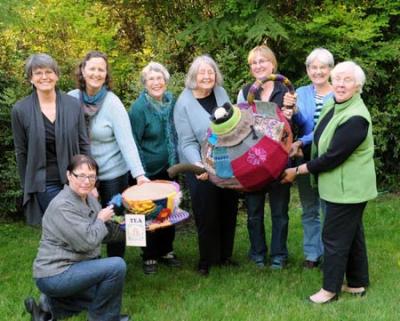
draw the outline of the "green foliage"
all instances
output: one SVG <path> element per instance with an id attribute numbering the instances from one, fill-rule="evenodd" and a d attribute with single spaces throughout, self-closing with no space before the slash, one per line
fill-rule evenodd
<path id="1" fill-rule="evenodd" d="M 337 62 L 350 59 L 359 63 L 368 75 L 363 97 L 372 114 L 376 147 L 376 163 L 380 188 L 396 188 L 399 177 L 400 146 L 396 139 L 400 134 L 400 72 L 399 63 L 400 41 L 400 1 L 374 0 L 324 1 L 295 1 L 201 0 L 192 1 L 94 0 L 85 1 L 29 0 L 12 2 L 0 0 L 0 95 L 2 142 L 0 160 L 0 179 L 7 192 L 0 195 L 3 207 L 15 212 L 15 205 L 11 207 L 18 193 L 10 133 L 9 114 L 12 104 L 27 93 L 29 89 L 23 75 L 24 60 L 32 53 L 49 52 L 60 64 L 62 75 L 59 85 L 64 91 L 74 87 L 73 73 L 79 61 L 88 50 L 97 49 L 108 53 L 111 65 L 115 91 L 128 108 L 142 88 L 139 79 L 140 71 L 151 59 L 165 64 L 172 75 L 169 88 L 176 96 L 182 91 L 185 74 L 194 56 L 208 53 L 216 59 L 224 75 L 224 84 L 233 102 L 242 85 L 251 80 L 247 64 L 247 55 L 250 49 L 265 42 L 274 50 L 279 62 L 279 71 L 293 81 L 296 87 L 308 83 L 303 62 L 311 50 L 317 47 L 325 47 L 333 53 Z"/>

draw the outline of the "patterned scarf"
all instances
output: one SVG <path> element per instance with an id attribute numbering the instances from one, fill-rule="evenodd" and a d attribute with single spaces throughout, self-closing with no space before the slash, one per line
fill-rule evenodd
<path id="1" fill-rule="evenodd" d="M 160 116 L 166 139 L 168 154 L 168 161 L 170 166 L 171 166 L 177 163 L 178 159 L 176 145 L 177 147 L 177 135 L 173 120 L 173 110 L 175 102 L 171 92 L 166 91 L 164 94 L 161 101 L 154 99 L 145 89 L 145 97 L 147 101 L 153 110 Z"/>

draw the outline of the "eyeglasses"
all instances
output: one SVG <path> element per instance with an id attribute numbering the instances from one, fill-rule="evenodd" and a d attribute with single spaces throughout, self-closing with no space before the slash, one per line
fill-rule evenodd
<path id="1" fill-rule="evenodd" d="M 72 174 L 79 182 L 84 183 L 86 180 L 87 179 L 92 183 L 96 182 L 97 178 L 97 176 L 95 175 L 87 175 L 89 176 L 82 174 L 77 174 L 73 172 L 72 173 Z"/>
<path id="2" fill-rule="evenodd" d="M 353 78 L 347 77 L 345 78 L 335 77 L 332 79 L 332 83 L 338 85 L 340 84 L 349 85 L 353 84 L 355 81 Z"/>
<path id="3" fill-rule="evenodd" d="M 39 78 L 43 77 L 44 76 L 48 77 L 54 74 L 54 71 L 49 69 L 50 70 L 40 71 L 36 71 L 32 72 L 32 76 Z"/>

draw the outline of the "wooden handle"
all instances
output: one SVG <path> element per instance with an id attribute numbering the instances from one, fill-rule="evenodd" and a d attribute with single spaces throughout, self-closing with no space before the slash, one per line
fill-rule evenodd
<path id="1" fill-rule="evenodd" d="M 188 164 L 180 164 L 174 165 L 167 169 L 168 174 L 171 179 L 175 178 L 178 174 L 186 172 L 191 172 L 197 175 L 199 175 L 204 173 L 207 171 L 203 168 L 192 164 L 186 163 Z"/>

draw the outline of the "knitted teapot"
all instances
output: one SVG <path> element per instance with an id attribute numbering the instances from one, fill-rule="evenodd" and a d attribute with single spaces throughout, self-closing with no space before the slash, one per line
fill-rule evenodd
<path id="1" fill-rule="evenodd" d="M 193 166 L 177 165 L 169 169 L 170 176 L 175 176 L 177 171 L 194 170 L 197 174 L 206 171 L 209 175 L 209 180 L 220 187 L 244 191 L 255 191 L 278 178 L 287 165 L 290 147 L 293 141 L 293 137 L 290 125 L 278 106 L 274 103 L 258 101 L 254 99 L 255 94 L 266 81 L 279 81 L 285 84 L 293 94 L 294 89 L 289 80 L 285 76 L 273 74 L 261 81 L 257 80 L 250 88 L 248 95 L 248 102 L 244 104 L 234 105 L 227 103 L 213 110 L 211 117 L 211 124 L 208 130 L 207 135 L 201 147 L 201 156 L 204 169 L 200 168 L 195 169 Z"/>

